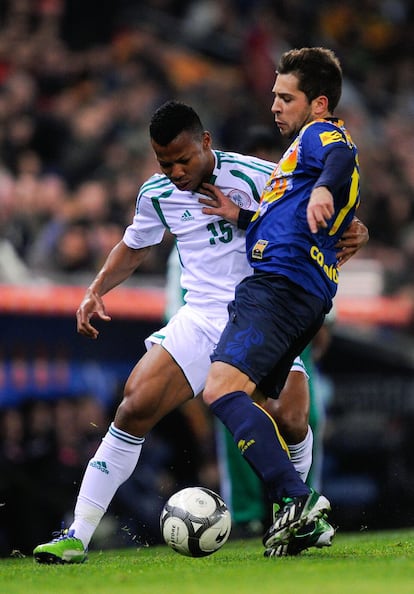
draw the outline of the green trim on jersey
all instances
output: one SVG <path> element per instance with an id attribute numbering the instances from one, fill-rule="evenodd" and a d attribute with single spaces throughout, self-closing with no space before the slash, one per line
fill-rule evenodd
<path id="1" fill-rule="evenodd" d="M 221 168 L 222 163 L 232 163 L 241 165 L 245 168 L 249 168 L 255 171 L 258 171 L 270 175 L 273 171 L 276 165 L 272 163 L 268 166 L 264 164 L 258 160 L 254 160 L 254 157 L 252 157 L 253 160 L 249 162 L 242 161 L 237 158 L 237 154 L 223 152 L 221 151 L 214 151 L 217 157 L 217 169 Z"/>
<path id="2" fill-rule="evenodd" d="M 168 231 L 172 231 L 171 230 L 163 214 L 161 207 L 159 203 L 159 199 L 162 198 L 168 197 L 172 193 L 172 189 L 171 192 L 167 193 L 167 192 L 163 195 L 152 198 L 151 199 L 153 206 L 159 217 L 161 221 Z"/>
<path id="3" fill-rule="evenodd" d="M 245 169 L 250 169 L 253 171 L 258 171 L 266 174 L 270 176 L 274 168 L 273 164 L 269 164 L 268 166 L 264 165 L 258 161 L 252 161 L 247 163 L 238 159 L 236 155 L 219 151 L 214 151 L 217 158 L 217 169 L 221 169 L 223 163 L 227 163 L 234 164 L 234 166 L 240 165 Z M 261 192 L 257 190 L 257 185 L 249 175 L 238 169 L 230 169 L 228 174 L 243 180 L 251 189 L 254 200 L 258 203 L 260 200 Z M 215 179 L 211 182 L 211 183 L 215 183 Z"/>
<path id="4" fill-rule="evenodd" d="M 245 181 L 249 186 L 252 192 L 254 200 L 259 203 L 261 193 L 258 192 L 257 187 L 253 180 L 248 176 L 247 176 L 243 173 L 237 170 L 230 170 L 230 173 L 236 177 L 237 177 Z"/>
<path id="5" fill-rule="evenodd" d="M 186 304 L 185 303 L 185 296 L 188 290 L 180 286 L 180 280 L 178 277 L 177 282 L 177 289 L 180 290 L 181 294 L 182 305 Z M 175 240 L 175 246 L 179 261 L 179 262 L 181 269 L 185 267 L 182 261 L 180 251 L 177 240 Z"/>
<path id="6" fill-rule="evenodd" d="M 165 176 L 160 174 L 155 174 L 145 182 L 143 184 L 140 189 L 139 196 L 140 196 L 146 191 L 159 188 L 161 192 L 161 189 L 167 186 L 170 186 L 172 182 Z"/>
<path id="7" fill-rule="evenodd" d="M 161 334 L 158 332 L 154 332 L 152 335 L 153 337 L 158 339 L 163 340 L 165 339 L 165 335 Z"/>
<path id="8" fill-rule="evenodd" d="M 151 176 L 151 178 L 141 186 L 137 199 L 136 208 L 136 213 L 140 212 L 139 211 L 139 205 L 142 198 L 147 191 L 151 191 L 156 190 L 160 192 L 160 195 L 152 198 L 152 202 L 155 209 L 163 224 L 169 229 L 164 217 L 161 211 L 157 206 L 155 202 L 162 198 L 168 198 L 174 192 L 174 187 L 171 187 L 171 183 L 169 179 L 161 175 Z M 169 188 L 165 191 L 163 191 L 167 187 Z"/>

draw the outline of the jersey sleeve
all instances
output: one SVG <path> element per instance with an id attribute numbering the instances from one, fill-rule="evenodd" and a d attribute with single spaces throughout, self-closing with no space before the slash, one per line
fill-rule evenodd
<path id="1" fill-rule="evenodd" d="M 126 229 L 124 233 L 123 240 L 127 246 L 133 249 L 138 249 L 158 244 L 162 241 L 165 231 L 165 226 L 158 215 L 151 198 L 144 193 L 139 193 L 137 198 L 136 211 L 132 223 Z"/>
<path id="2" fill-rule="evenodd" d="M 341 188 L 347 185 L 355 167 L 355 156 L 354 151 L 348 142 L 346 137 L 340 128 L 329 123 L 325 122 L 313 122 L 304 132 L 302 139 L 304 162 L 307 169 L 312 169 L 320 175 L 313 187 L 327 186 L 331 192 L 335 193 L 340 192 Z"/>
<path id="3" fill-rule="evenodd" d="M 334 144 L 327 154 L 325 160 L 324 167 L 320 176 L 314 187 L 324 186 L 328 187 L 331 192 L 335 192 L 348 181 L 352 174 L 355 164 L 354 156 L 351 150 L 345 145 Z"/>
<path id="4" fill-rule="evenodd" d="M 322 170 L 324 165 L 327 154 L 335 147 L 339 146 L 343 147 L 347 147 L 346 139 L 339 129 L 328 123 L 316 121 L 310 125 L 304 130 L 301 140 L 306 167 L 313 168 L 317 170 Z"/>

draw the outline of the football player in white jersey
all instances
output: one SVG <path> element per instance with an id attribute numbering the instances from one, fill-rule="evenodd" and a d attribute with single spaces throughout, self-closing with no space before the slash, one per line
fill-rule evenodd
<path id="1" fill-rule="evenodd" d="M 86 559 L 88 546 L 94 532 L 120 485 L 126 481 L 136 467 L 146 435 L 165 415 L 202 391 L 210 363 L 210 355 L 228 319 L 227 304 L 233 297 L 235 285 L 250 272 L 245 255 L 244 232 L 218 215 L 205 216 L 199 190 L 203 183 L 216 184 L 242 209 L 253 210 L 274 164 L 260 159 L 212 149 L 211 134 L 204 129 L 198 116 L 190 106 L 176 102 L 169 102 L 156 111 L 150 122 L 151 142 L 162 172 L 154 175 L 143 184 L 138 195 L 135 215 L 122 240 L 113 249 L 88 289 L 77 312 L 78 332 L 92 339 L 98 338 L 98 330 L 90 323 L 93 315 L 110 322 L 102 297 L 109 291 L 127 279 L 145 259 L 152 246 L 162 241 L 166 229 L 175 235 L 182 268 L 182 286 L 186 291 L 185 304 L 166 326 L 146 339 L 148 351 L 135 366 L 126 382 L 123 398 L 114 418 L 95 455 L 88 463 L 77 499 L 72 526 L 49 543 L 41 544 L 34 549 L 34 558 L 41 563 L 81 563 Z M 303 373 L 296 373 L 305 388 L 286 408 L 285 426 L 291 418 L 300 417 L 300 422 L 293 421 L 307 432 L 306 378 Z"/>

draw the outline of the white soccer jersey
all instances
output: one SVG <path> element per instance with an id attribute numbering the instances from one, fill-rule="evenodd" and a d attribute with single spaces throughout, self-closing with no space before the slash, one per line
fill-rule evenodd
<path id="1" fill-rule="evenodd" d="M 223 308 L 233 299 L 235 286 L 243 278 L 252 272 L 245 254 L 245 232 L 215 215 L 206 215 L 202 213 L 203 205 L 197 201 L 202 195 L 196 192 L 180 191 L 165 175 L 155 174 L 141 186 L 137 199 L 136 213 L 132 223 L 125 231 L 123 240 L 129 248 L 137 249 L 160 243 L 167 228 L 175 237 L 182 267 L 181 285 L 185 292 L 185 301 L 194 309 L 206 312 L 211 316 L 223 314 Z M 274 163 L 241 154 L 225 152 L 214 150 L 215 166 L 211 181 L 243 209 L 255 210 L 264 186 L 274 167 Z"/>

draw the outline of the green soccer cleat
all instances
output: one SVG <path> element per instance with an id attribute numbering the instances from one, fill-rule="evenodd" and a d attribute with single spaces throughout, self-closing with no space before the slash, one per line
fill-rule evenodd
<path id="1" fill-rule="evenodd" d="M 331 546 L 336 531 L 331 524 L 327 521 L 325 517 L 322 517 L 317 520 L 305 525 L 298 529 L 295 535 L 287 543 L 278 545 L 274 547 L 267 548 L 264 553 L 264 557 L 272 557 L 295 556 L 299 554 L 303 551 L 311 547 L 321 548 Z"/>
<path id="2" fill-rule="evenodd" d="M 308 495 L 300 496 L 289 498 L 284 498 L 280 506 L 275 510 L 273 523 L 264 536 L 263 541 L 265 548 L 274 548 L 280 545 L 287 545 L 296 534 L 298 530 L 306 524 L 316 521 L 330 511 L 331 508 L 329 500 L 312 489 Z"/>
<path id="3" fill-rule="evenodd" d="M 48 543 L 41 544 L 36 547 L 33 552 L 34 559 L 39 563 L 46 564 L 83 563 L 87 558 L 87 553 L 80 539 L 74 537 L 74 531 L 65 529 L 59 533 L 59 535 Z"/>

